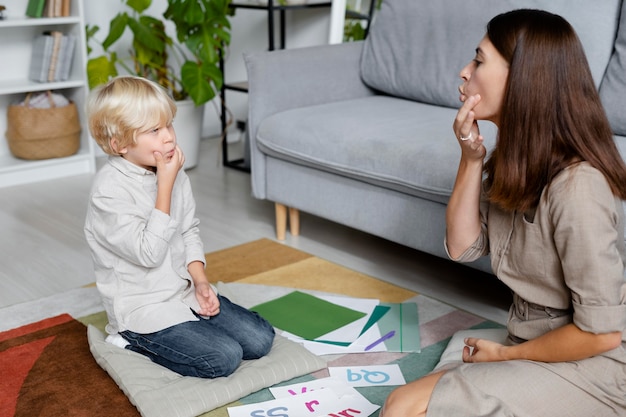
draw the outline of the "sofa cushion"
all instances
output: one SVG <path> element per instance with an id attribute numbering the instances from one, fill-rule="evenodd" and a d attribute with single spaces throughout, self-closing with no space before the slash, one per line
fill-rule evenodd
<path id="1" fill-rule="evenodd" d="M 618 36 L 615 43 L 615 50 L 611 59 L 600 88 L 600 95 L 613 130 L 618 135 L 626 135 L 626 5 L 622 7 Z"/>
<path id="2" fill-rule="evenodd" d="M 494 16 L 505 11 L 521 8 L 540 8 L 561 15 L 569 21 L 577 31 L 586 52 L 598 88 L 609 61 L 617 28 L 620 0 L 606 0 L 599 2 L 584 0 L 492 0 L 394 0 L 383 1 L 364 46 L 361 63 L 361 77 L 368 86 L 391 95 L 443 106 L 458 107 L 459 71 L 473 58 L 475 48 L 484 35 L 487 22 Z"/>
<path id="3" fill-rule="evenodd" d="M 269 117 L 260 124 L 257 135 L 258 146 L 265 153 L 274 157 L 378 185 L 423 198 L 446 204 L 452 189 L 460 156 L 460 149 L 451 126 L 457 110 L 384 96 L 369 97 L 289 110 Z M 482 132 L 487 138 L 486 143 L 489 147 L 494 143 L 495 127 L 487 122 L 480 122 Z"/>

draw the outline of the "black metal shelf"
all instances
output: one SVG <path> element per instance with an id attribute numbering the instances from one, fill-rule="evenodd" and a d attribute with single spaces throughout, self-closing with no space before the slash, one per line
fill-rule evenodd
<path id="1" fill-rule="evenodd" d="M 282 5 L 276 0 L 268 0 L 265 4 L 258 2 L 233 2 L 228 6 L 234 9 L 241 8 L 241 9 L 262 10 L 267 11 L 268 31 L 268 50 L 272 51 L 276 49 L 275 38 L 275 12 L 279 13 L 279 49 L 285 49 L 286 45 L 286 32 L 285 17 L 287 11 L 305 9 L 331 7 L 332 1 L 314 1 L 301 4 L 288 4 Z M 249 92 L 247 80 L 242 82 L 228 83 L 223 84 L 220 92 L 221 98 L 222 151 L 222 155 L 223 165 L 229 167 L 249 172 L 249 168 L 244 159 L 229 160 L 228 153 L 226 107 L 226 99 L 225 94 L 227 90 L 245 93 Z M 220 63 L 221 73 L 225 75 L 223 58 Z"/>
<path id="2" fill-rule="evenodd" d="M 246 81 L 240 81 L 242 82 L 229 83 L 224 85 L 225 90 L 230 90 L 242 92 L 247 93 L 248 91 L 248 82 Z"/>
<path id="3" fill-rule="evenodd" d="M 279 44 L 278 49 L 286 49 L 286 33 L 285 16 L 287 11 L 305 9 L 331 7 L 333 1 L 317 0 L 309 0 L 300 4 L 280 4 L 278 0 L 268 0 L 262 3 L 257 0 L 251 0 L 248 2 L 233 2 L 228 6 L 234 9 L 241 8 L 241 9 L 262 10 L 267 11 L 268 31 L 268 51 L 276 50 L 275 39 L 275 12 L 279 13 Z M 226 105 L 226 98 L 225 94 L 227 90 L 248 93 L 248 85 L 247 81 L 231 83 L 224 83 L 220 91 L 221 105 L 222 147 L 222 155 L 223 165 L 229 167 L 249 172 L 251 170 L 244 159 L 229 160 L 228 155 Z M 346 18 L 368 20 L 367 30 L 369 28 L 369 23 L 373 15 L 375 0 L 371 0 L 369 15 L 350 11 L 346 11 Z M 225 68 L 223 59 L 220 59 L 220 68 L 223 74 L 225 74 Z"/>

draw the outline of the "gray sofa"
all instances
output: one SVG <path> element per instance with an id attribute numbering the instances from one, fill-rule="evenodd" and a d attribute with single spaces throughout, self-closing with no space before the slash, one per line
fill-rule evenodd
<path id="1" fill-rule="evenodd" d="M 562 15 L 575 27 L 585 48 L 592 71 L 611 122 L 621 154 L 626 156 L 626 8 L 620 0 L 407 0 L 384 0 L 365 42 L 249 54 L 245 57 L 249 79 L 249 131 L 252 187 L 254 197 L 277 202 L 277 235 L 283 238 L 286 209 L 291 208 L 292 233 L 298 233 L 298 210 L 310 213 L 440 257 L 444 257 L 445 209 L 454 182 L 460 151 L 451 127 L 458 105 L 459 70 L 470 60 L 490 18 L 504 11 L 520 8 L 544 9 Z M 496 130 L 494 125 L 479 123 L 488 147 L 493 146 Z M 491 272 L 487 258 L 471 264 L 475 268 Z"/>

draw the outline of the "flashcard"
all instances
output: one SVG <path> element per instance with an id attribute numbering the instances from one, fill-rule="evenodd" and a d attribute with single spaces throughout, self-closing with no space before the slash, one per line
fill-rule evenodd
<path id="1" fill-rule="evenodd" d="M 334 412 L 340 408 L 340 403 L 338 395 L 330 389 L 322 389 L 302 394 L 258 403 L 226 408 L 230 417 L 304 417 L 309 416 L 313 417 Z"/>
<path id="2" fill-rule="evenodd" d="M 299 395 L 321 389 L 330 389 L 336 393 L 340 398 L 336 408 L 339 411 L 323 415 L 333 417 L 349 417 L 356 416 L 363 417 L 368 416 L 380 407 L 370 402 L 359 392 L 355 388 L 348 385 L 344 382 L 332 377 L 328 377 L 282 387 L 270 387 L 269 389 L 275 398 L 283 398 L 287 396 L 292 396 Z"/>
<path id="3" fill-rule="evenodd" d="M 371 403 L 352 387 L 345 387 L 352 394 L 339 396 L 331 388 L 324 388 L 297 395 L 291 395 L 273 400 L 254 404 L 226 408 L 230 417 L 320 417 L 324 416 L 337 417 L 367 417 L 380 408 L 379 406 Z"/>
<path id="4" fill-rule="evenodd" d="M 348 395 L 341 397 L 339 407 L 335 412 L 325 414 L 316 416 L 317 417 L 366 417 L 370 415 L 380 408 L 380 406 L 370 403 L 363 395 L 353 396 Z"/>
<path id="5" fill-rule="evenodd" d="M 341 380 L 353 387 L 380 386 L 392 386 L 405 384 L 406 382 L 398 364 L 393 364 L 389 365 L 378 365 L 362 366 L 340 367 L 328 367 L 330 376 Z"/>
<path id="6" fill-rule="evenodd" d="M 328 377 L 324 378 L 316 379 L 309 381 L 286 386 L 274 387 L 270 387 L 269 390 L 275 398 L 282 398 L 301 394 L 322 389 L 329 388 L 333 390 L 338 396 L 360 394 L 350 386 L 343 381 L 336 378 Z"/>

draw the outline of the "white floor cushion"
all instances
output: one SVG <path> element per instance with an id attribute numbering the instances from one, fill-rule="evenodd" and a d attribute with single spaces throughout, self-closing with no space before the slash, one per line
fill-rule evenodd
<path id="1" fill-rule="evenodd" d="M 88 328 L 88 339 L 91 351 L 98 364 L 111 376 L 144 417 L 177 417 L 196 416 L 239 399 L 258 390 L 295 377 L 307 374 L 326 367 L 326 362 L 297 344 L 277 335 L 270 353 L 261 359 L 242 362 L 239 368 L 230 376 L 213 379 L 206 379 L 191 377 L 184 377 L 159 365 L 142 355 L 105 342 L 104 334 L 91 324 Z"/>

